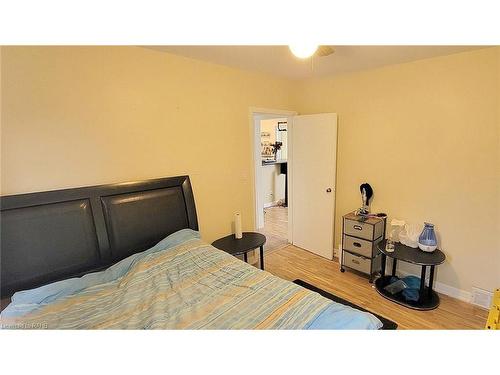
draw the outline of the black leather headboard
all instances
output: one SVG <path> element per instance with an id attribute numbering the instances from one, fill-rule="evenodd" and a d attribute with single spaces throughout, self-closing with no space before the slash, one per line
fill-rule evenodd
<path id="1" fill-rule="evenodd" d="M 0 248 L 1 298 L 10 296 L 16 291 L 28 289 L 66 278 L 81 276 L 86 273 L 103 269 L 134 253 L 146 250 L 171 233 L 187 227 L 198 231 L 198 225 L 195 204 L 189 177 L 179 176 L 143 181 L 42 192 L 1 197 Z"/>

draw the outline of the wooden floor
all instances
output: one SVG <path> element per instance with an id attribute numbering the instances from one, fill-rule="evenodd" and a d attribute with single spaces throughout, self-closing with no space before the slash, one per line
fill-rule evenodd
<path id="1" fill-rule="evenodd" d="M 288 226 L 288 217 L 287 208 L 285 207 L 275 206 L 277 207 L 271 207 L 264 209 L 264 228 L 260 232 L 266 236 L 266 252 L 267 254 L 288 246 L 287 236 Z"/>
<path id="2" fill-rule="evenodd" d="M 268 237 L 265 253 L 265 267 L 267 271 L 287 280 L 301 279 L 307 282 L 378 314 L 386 317 L 398 323 L 400 329 L 483 329 L 488 315 L 486 310 L 450 297 L 440 294 L 441 304 L 437 309 L 429 311 L 417 311 L 396 304 L 380 296 L 367 279 L 361 275 L 348 271 L 341 273 L 338 262 L 328 260 L 307 251 L 286 243 L 286 208 L 278 207 L 266 209 L 264 234 Z"/>

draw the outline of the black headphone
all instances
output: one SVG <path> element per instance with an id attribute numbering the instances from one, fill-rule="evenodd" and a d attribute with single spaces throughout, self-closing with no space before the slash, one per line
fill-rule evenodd
<path id="1" fill-rule="evenodd" d="M 367 183 L 364 183 L 360 185 L 360 191 L 362 194 L 364 189 L 366 194 L 367 200 L 367 204 L 369 204 L 369 202 L 373 195 L 373 190 L 371 186 Z"/>

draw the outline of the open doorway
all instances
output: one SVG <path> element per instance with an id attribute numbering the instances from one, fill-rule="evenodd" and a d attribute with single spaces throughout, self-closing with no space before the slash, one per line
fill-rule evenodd
<path id="1" fill-rule="evenodd" d="M 251 110 L 251 126 L 254 137 L 252 146 L 255 177 L 255 229 L 267 236 L 266 252 L 278 250 L 290 244 L 331 260 L 334 255 L 334 228 L 337 130 L 337 115 L 333 113 L 298 115 L 292 112 L 268 111 Z"/>
<path id="2" fill-rule="evenodd" d="M 267 237 L 266 252 L 276 251 L 286 246 L 291 240 L 289 236 L 289 191 L 288 187 L 289 167 L 289 120 L 291 115 L 266 113 L 254 114 L 254 142 L 255 184 L 256 229 Z"/>
<path id="3" fill-rule="evenodd" d="M 269 252 L 282 248 L 288 244 L 288 185 L 287 178 L 288 160 L 287 156 L 288 146 L 288 139 L 287 134 L 288 122 L 286 116 L 285 118 L 265 119 L 260 120 L 261 156 L 261 182 L 259 188 L 263 198 L 263 205 L 264 225 L 261 231 L 266 237 L 268 241 L 267 247 Z"/>

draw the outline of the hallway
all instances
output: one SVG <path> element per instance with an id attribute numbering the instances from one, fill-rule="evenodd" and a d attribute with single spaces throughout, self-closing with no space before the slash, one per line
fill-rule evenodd
<path id="1" fill-rule="evenodd" d="M 266 236 L 267 240 L 265 247 L 266 255 L 272 252 L 283 248 L 288 245 L 287 235 L 288 237 L 288 211 L 287 207 L 279 206 L 273 206 L 264 209 L 264 227 L 258 231 Z"/>

